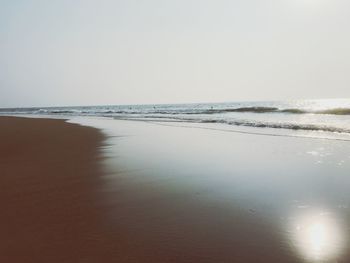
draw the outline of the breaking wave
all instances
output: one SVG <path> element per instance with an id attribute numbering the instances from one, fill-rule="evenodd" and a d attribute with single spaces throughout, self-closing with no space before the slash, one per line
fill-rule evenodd
<path id="1" fill-rule="evenodd" d="M 286 123 L 261 122 L 258 122 L 242 120 L 233 121 L 219 120 L 215 120 L 209 119 L 207 120 L 202 120 L 201 123 L 219 123 L 238 126 L 254 127 L 259 128 L 263 128 L 286 129 L 294 130 L 313 131 L 332 132 L 339 133 L 349 133 L 350 135 L 350 129 L 323 125 L 309 124 Z"/>
<path id="2" fill-rule="evenodd" d="M 28 108 L 6 109 L 0 109 L 0 112 L 5 113 L 17 113 L 52 114 L 73 114 L 94 115 L 107 114 L 105 115 L 122 114 L 156 114 L 163 115 L 161 114 L 172 115 L 207 115 L 212 114 L 235 113 L 257 113 L 261 114 L 266 113 L 276 113 L 299 114 L 316 114 L 339 115 L 350 115 L 350 108 L 333 108 L 321 110 L 309 110 L 297 108 L 286 108 L 270 107 L 252 106 L 254 107 L 220 108 L 208 108 L 200 109 L 196 108 L 176 109 L 157 109 L 156 107 L 150 108 L 144 108 L 136 109 L 138 108 L 117 109 L 95 108 L 86 109 L 58 108 Z"/>
<path id="3" fill-rule="evenodd" d="M 29 114 L 64 116 L 86 116 L 109 117 L 118 119 L 141 120 L 155 120 L 159 122 L 180 122 L 203 123 L 219 123 L 229 125 L 263 128 L 283 129 L 307 131 L 315 131 L 335 133 L 340 133 L 350 135 L 350 100 L 347 99 L 343 101 L 307 101 L 285 102 L 254 102 L 220 103 L 182 104 L 164 104 L 142 105 L 120 105 L 57 107 L 10 108 L 4 108 L 0 109 L 0 114 L 8 114 L 12 115 Z"/>
<path id="4" fill-rule="evenodd" d="M 196 113 L 207 114 L 212 114 L 230 112 L 240 112 L 245 113 L 243 112 L 260 113 L 280 113 L 301 114 L 319 114 L 340 115 L 350 115 L 350 108 L 338 108 L 323 110 L 305 110 L 296 108 L 282 109 L 275 107 L 243 107 L 239 108 L 235 108 L 229 109 L 231 108 L 223 109 L 212 109 Z"/>

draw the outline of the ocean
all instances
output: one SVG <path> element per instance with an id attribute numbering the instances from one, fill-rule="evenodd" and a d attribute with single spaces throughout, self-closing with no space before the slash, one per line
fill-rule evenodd
<path id="1" fill-rule="evenodd" d="M 164 104 L 132 105 L 83 106 L 65 107 L 44 107 L 22 108 L 6 108 L 0 109 L 0 114 L 7 115 L 38 115 L 75 116 L 92 116 L 153 122 L 174 125 L 181 123 L 188 125 L 196 124 L 196 127 L 221 129 L 230 131 L 247 132 L 275 135 L 313 136 L 324 138 L 330 138 L 350 140 L 350 99 L 329 99 L 327 100 L 305 100 L 283 101 L 239 102 L 215 103 Z"/>

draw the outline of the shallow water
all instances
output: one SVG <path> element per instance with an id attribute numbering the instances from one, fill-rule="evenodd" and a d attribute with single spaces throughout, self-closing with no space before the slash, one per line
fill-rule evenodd
<path id="1" fill-rule="evenodd" d="M 284 101 L 243 102 L 221 103 L 179 104 L 145 105 L 86 106 L 76 107 L 25 108 L 9 109 L 0 109 L 0 113 L 5 114 L 32 114 L 68 116 L 92 116 L 107 117 L 119 119 L 134 119 L 146 121 L 154 121 L 166 123 L 173 122 L 199 123 L 204 125 L 219 124 L 234 129 L 247 127 L 272 130 L 266 132 L 273 133 L 287 133 L 297 131 L 304 133 L 315 132 L 321 137 L 343 136 L 350 140 L 350 99 L 333 99 L 329 100 L 306 100 Z"/>
<path id="2" fill-rule="evenodd" d="M 170 126 L 158 125 L 158 123 L 127 121 L 85 117 L 72 119 L 71 121 L 100 128 L 110 135 L 103 153 L 108 157 L 105 162 L 109 175 L 104 178 L 106 199 L 119 204 L 117 211 L 111 211 L 109 220 L 120 219 L 122 214 L 135 214 L 140 216 L 131 218 L 126 215 L 121 227 L 129 229 L 132 235 L 135 248 L 142 246 L 151 253 L 156 253 L 163 262 L 349 262 L 350 258 L 349 240 L 350 198 L 348 189 L 350 185 L 350 142 L 317 138 L 255 135 L 248 133 L 235 133 L 212 129 L 174 123 Z M 132 206 L 122 206 L 120 196 L 132 202 Z M 290 135 L 299 135 L 296 131 Z M 118 226 L 114 231 L 118 234 Z"/>

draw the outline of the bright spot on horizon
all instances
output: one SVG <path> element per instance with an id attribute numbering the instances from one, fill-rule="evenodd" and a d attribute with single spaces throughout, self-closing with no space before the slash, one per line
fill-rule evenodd
<path id="1" fill-rule="evenodd" d="M 341 234 L 340 227 L 336 220 L 327 213 L 316 213 L 314 214 L 310 214 L 297 217 L 292 228 L 292 242 L 302 257 L 308 262 L 324 262 L 330 260 L 335 260 L 340 253 L 344 244 L 343 238 Z"/>

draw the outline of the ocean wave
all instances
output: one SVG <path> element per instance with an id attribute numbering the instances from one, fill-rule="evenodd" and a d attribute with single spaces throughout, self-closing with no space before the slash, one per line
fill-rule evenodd
<path id="1" fill-rule="evenodd" d="M 317 113 L 322 114 L 339 115 L 350 115 L 350 108 L 336 108 L 332 109 L 324 110 L 316 112 Z"/>
<path id="2" fill-rule="evenodd" d="M 201 112 L 196 113 L 199 114 L 215 114 L 233 112 L 238 112 L 245 113 L 243 112 L 252 113 L 280 113 L 301 114 L 318 114 L 339 115 L 350 115 L 350 108 L 338 108 L 322 110 L 307 110 L 296 108 L 292 108 L 282 109 L 275 107 L 239 107 L 241 108 L 237 108 L 215 109 L 211 109 Z"/>
<path id="3" fill-rule="evenodd" d="M 284 123 L 262 122 L 258 122 L 243 120 L 230 121 L 222 120 L 218 120 L 209 119 L 205 120 L 201 120 L 200 122 L 203 123 L 219 123 L 238 126 L 254 127 L 258 128 L 262 128 L 285 129 L 296 130 L 311 131 L 332 132 L 335 133 L 349 133 L 350 135 L 350 129 L 323 125 L 311 124 Z"/>
<path id="4" fill-rule="evenodd" d="M 257 113 L 261 114 L 266 113 L 278 113 L 301 114 L 317 114 L 340 115 L 350 115 L 350 108 L 338 108 L 322 110 L 307 110 L 296 108 L 286 108 L 286 109 L 274 107 L 262 107 L 241 107 L 237 108 L 205 109 L 194 109 L 178 110 L 180 109 L 172 110 L 158 110 L 152 109 L 136 111 L 121 111 L 123 110 L 115 111 L 108 111 L 102 113 L 115 114 L 149 114 L 172 115 L 208 115 L 213 114 L 236 113 Z"/>
<path id="5" fill-rule="evenodd" d="M 115 119 L 136 120 L 142 121 L 167 122 L 184 122 L 193 123 L 216 124 L 223 124 L 227 125 L 248 127 L 259 128 L 284 129 L 299 131 L 305 131 L 326 132 L 335 133 L 350 134 L 350 129 L 340 127 L 323 125 L 319 124 L 314 124 L 287 122 L 274 122 L 262 121 L 240 120 L 211 119 L 186 118 L 173 116 L 162 116 L 148 115 L 150 116 L 135 117 L 131 116 L 125 117 L 114 117 Z"/>
<path id="6" fill-rule="evenodd" d="M 310 111 L 294 108 L 290 108 L 292 109 L 286 109 L 278 110 L 277 112 L 285 113 L 300 114 L 312 113 L 314 112 Z"/>
<path id="7" fill-rule="evenodd" d="M 47 110 L 41 111 L 39 109 L 39 113 L 55 114 L 73 114 L 78 112 L 71 110 L 51 110 L 45 111 Z"/>
<path id="8" fill-rule="evenodd" d="M 278 111 L 278 108 L 274 107 L 242 107 L 238 108 L 234 108 L 218 109 L 211 109 L 204 112 L 207 113 L 217 113 L 234 112 L 244 112 L 263 113 L 274 112 Z"/>
<path id="9" fill-rule="evenodd" d="M 163 116 L 150 115 L 146 116 L 136 117 L 131 116 L 125 117 L 114 117 L 115 119 L 138 120 L 149 120 L 163 122 L 174 122 L 172 121 L 181 122 L 199 123 L 214 124 L 222 124 L 236 126 L 240 126 L 258 128 L 286 129 L 291 130 L 327 132 L 334 133 L 343 133 L 350 134 L 350 129 L 337 126 L 331 126 L 319 124 L 306 123 L 284 122 L 275 122 L 263 121 L 251 120 L 239 119 L 235 120 L 219 119 L 209 118 L 205 119 L 193 118 L 188 118 L 173 116 Z"/>
<path id="10" fill-rule="evenodd" d="M 264 114 L 268 113 L 303 114 L 314 114 L 337 115 L 350 115 L 350 108 L 334 108 L 318 110 L 314 110 L 297 108 L 290 108 L 257 106 L 237 107 L 220 107 L 216 108 L 212 107 L 196 108 L 186 108 L 160 109 L 162 108 L 152 107 L 139 109 L 130 107 L 126 108 L 93 108 L 89 109 L 81 108 L 29 108 L 5 109 L 0 109 L 0 112 L 19 113 L 50 114 L 59 114 L 66 115 L 64 114 L 101 115 L 143 115 L 145 116 L 150 114 L 179 116 L 180 115 L 206 115 L 232 113 L 251 113 Z"/>

